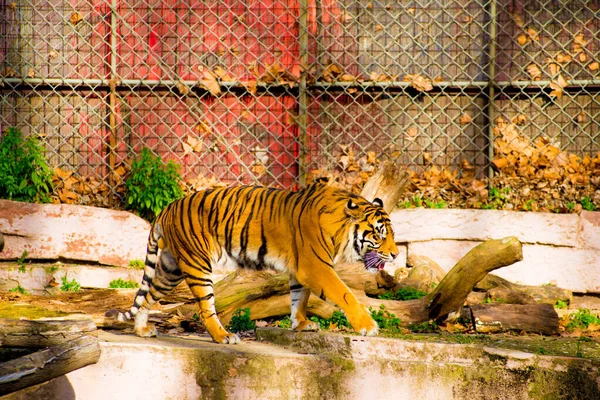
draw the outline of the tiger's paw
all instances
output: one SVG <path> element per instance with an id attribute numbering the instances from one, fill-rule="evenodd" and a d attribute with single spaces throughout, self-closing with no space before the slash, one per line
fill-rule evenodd
<path id="1" fill-rule="evenodd" d="M 304 320 L 300 322 L 292 329 L 295 331 L 319 331 L 320 329 L 320 325 L 316 322 L 308 320 Z"/>
<path id="2" fill-rule="evenodd" d="M 233 333 L 226 332 L 225 334 L 221 335 L 216 335 L 216 337 L 213 337 L 213 341 L 220 344 L 237 344 L 241 342 L 241 340 L 237 334 Z"/>
<path id="3" fill-rule="evenodd" d="M 150 324 L 142 327 L 136 327 L 135 330 L 136 335 L 142 337 L 156 337 L 157 335 L 157 330 L 155 326 Z"/>
<path id="4" fill-rule="evenodd" d="M 355 332 L 361 335 L 366 336 L 374 336 L 378 334 L 378 325 L 369 314 L 365 312 L 365 313 L 357 318 L 350 321 L 351 324 Z"/>

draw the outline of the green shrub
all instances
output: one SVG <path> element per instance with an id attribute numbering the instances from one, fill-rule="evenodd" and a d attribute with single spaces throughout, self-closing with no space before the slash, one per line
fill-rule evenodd
<path id="1" fill-rule="evenodd" d="M 144 148 L 138 158 L 132 162 L 132 166 L 130 175 L 125 182 L 127 190 L 126 197 L 126 208 L 132 210 L 148 221 L 152 221 L 165 206 L 178 199 L 183 196 L 183 191 L 180 185 L 182 178 L 179 172 L 180 165 L 168 160 L 166 165 L 158 156 L 154 156 L 148 149 Z"/>
<path id="2" fill-rule="evenodd" d="M 136 288 L 140 285 L 138 283 L 133 281 L 129 280 L 126 281 L 121 278 L 117 278 L 119 279 L 112 280 L 109 284 L 109 288 Z"/>
<path id="3" fill-rule="evenodd" d="M 250 308 L 244 308 L 242 309 L 238 309 L 234 312 L 232 317 L 228 325 L 227 324 L 227 329 L 234 333 L 245 331 L 254 330 L 256 327 L 256 323 L 251 319 L 250 312 Z"/>
<path id="4" fill-rule="evenodd" d="M 409 328 L 412 332 L 427 333 L 439 332 L 439 327 L 435 321 L 427 321 L 429 322 L 425 322 L 416 324 L 411 324 L 410 323 Z"/>
<path id="5" fill-rule="evenodd" d="M 0 198 L 29 202 L 51 202 L 50 194 L 53 189 L 51 178 L 53 174 L 45 159 L 44 152 L 44 147 L 36 137 L 32 136 L 24 138 L 22 132 L 16 128 L 10 126 L 2 135 L 0 139 L 0 183 Z"/>
<path id="6" fill-rule="evenodd" d="M 28 254 L 27 250 L 24 250 L 21 256 L 17 259 L 18 271 L 22 273 L 25 273 L 26 271 L 26 265 L 25 260 Z"/>
<path id="7" fill-rule="evenodd" d="M 62 284 L 60 288 L 63 291 L 74 292 L 78 292 L 80 289 L 80 284 L 74 279 L 70 281 L 69 282 L 66 275 L 61 278 Z"/>

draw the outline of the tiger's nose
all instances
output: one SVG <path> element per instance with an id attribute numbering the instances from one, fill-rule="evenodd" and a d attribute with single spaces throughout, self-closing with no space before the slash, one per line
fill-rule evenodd
<path id="1" fill-rule="evenodd" d="M 399 254 L 400 253 L 392 253 L 394 252 L 390 253 L 390 256 L 394 259 L 396 259 Z"/>

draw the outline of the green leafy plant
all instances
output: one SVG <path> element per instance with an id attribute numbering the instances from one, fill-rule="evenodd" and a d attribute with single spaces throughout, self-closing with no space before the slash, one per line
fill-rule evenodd
<path id="1" fill-rule="evenodd" d="M 17 286 L 9 290 L 9 292 L 16 293 L 24 294 L 25 295 L 29 293 L 19 284 Z"/>
<path id="2" fill-rule="evenodd" d="M 50 194 L 53 190 L 52 179 L 53 172 L 46 162 L 44 154 L 45 148 L 35 136 L 24 137 L 21 131 L 14 127 L 9 127 L 2 135 L 0 139 L 0 183 L 0 198 L 29 202 L 51 202 Z"/>
<path id="3" fill-rule="evenodd" d="M 565 301 L 559 300 L 557 300 L 556 304 L 554 306 L 555 308 L 560 309 L 565 309 L 569 306 L 568 305 Z"/>
<path id="4" fill-rule="evenodd" d="M 243 309 L 238 309 L 234 312 L 230 321 L 228 325 L 227 324 L 227 329 L 235 333 L 245 331 L 254 330 L 256 327 L 256 323 L 251 319 L 250 312 L 250 308 L 241 308 Z"/>
<path id="5" fill-rule="evenodd" d="M 592 201 L 591 199 L 587 197 L 583 197 L 580 202 L 581 204 L 583 209 L 589 211 L 594 211 L 596 210 L 596 206 Z"/>
<path id="6" fill-rule="evenodd" d="M 127 189 L 126 196 L 126 208 L 134 211 L 143 218 L 147 220 L 152 221 L 165 206 L 178 199 L 183 196 L 183 191 L 181 185 L 182 178 L 179 172 L 180 165 L 170 160 L 165 164 L 158 156 L 154 156 L 147 148 L 144 148 L 138 158 L 132 162 L 131 172 L 125 183 Z"/>
<path id="7" fill-rule="evenodd" d="M 24 250 L 21 256 L 16 260 L 18 267 L 18 271 L 22 273 L 25 273 L 26 271 L 26 267 L 25 260 L 28 254 L 27 250 Z"/>
<path id="8" fill-rule="evenodd" d="M 285 317 L 280 320 L 276 321 L 275 324 L 278 327 L 284 329 L 291 329 L 291 320 L 289 315 L 286 315 Z"/>
<path id="9" fill-rule="evenodd" d="M 369 308 L 372 318 L 376 321 L 380 329 L 389 331 L 393 333 L 400 333 L 401 325 L 401 320 L 395 316 L 395 314 L 391 313 L 387 310 L 386 310 L 384 305 L 380 305 L 379 310 L 373 310 L 371 306 Z"/>
<path id="10" fill-rule="evenodd" d="M 134 269 L 141 270 L 145 268 L 145 263 L 143 260 L 135 259 L 134 260 L 130 260 L 128 264 L 129 266 L 130 267 Z"/>
<path id="11" fill-rule="evenodd" d="M 119 279 L 112 280 L 109 284 L 109 288 L 136 288 L 140 285 L 138 283 L 133 281 L 129 280 L 126 281 L 121 278 L 117 278 Z"/>
<path id="12" fill-rule="evenodd" d="M 62 286 L 61 284 L 60 289 L 63 291 L 74 292 L 78 292 L 80 289 L 80 284 L 74 279 L 70 281 L 69 282 L 66 275 L 61 278 Z"/>
<path id="13" fill-rule="evenodd" d="M 491 187 L 489 190 L 487 202 L 480 207 L 483 209 L 503 209 L 506 204 L 508 204 L 510 197 L 510 193 L 512 192 L 512 188 L 508 187 L 500 188 Z"/>
<path id="14" fill-rule="evenodd" d="M 390 300 L 407 300 L 418 299 L 425 296 L 427 293 L 412 287 L 407 287 L 399 289 L 395 292 L 389 291 L 382 294 L 378 296 L 379 299 Z"/>
<path id="15" fill-rule="evenodd" d="M 333 323 L 339 327 L 343 327 L 342 326 L 350 328 L 351 326 L 346 317 L 344 313 L 339 310 L 334 310 L 331 317 L 327 319 L 320 318 L 316 316 L 313 316 L 309 318 L 311 321 L 319 323 L 320 329 L 327 330 Z"/>
<path id="16" fill-rule="evenodd" d="M 600 318 L 590 312 L 590 310 L 588 309 L 579 308 L 577 312 L 569 316 L 570 321 L 566 326 L 567 329 L 572 330 L 577 328 L 582 329 L 586 329 L 592 324 L 600 324 Z"/>

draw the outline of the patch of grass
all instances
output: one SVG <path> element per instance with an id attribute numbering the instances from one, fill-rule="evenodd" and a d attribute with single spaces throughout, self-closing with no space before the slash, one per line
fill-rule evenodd
<path id="1" fill-rule="evenodd" d="M 411 324 L 409 325 L 409 329 L 414 332 L 425 333 L 429 333 L 438 332 L 440 331 L 439 327 L 435 321 L 427 321 L 429 322 L 425 322 L 417 324 Z"/>
<path id="2" fill-rule="evenodd" d="M 427 293 L 412 287 L 407 287 L 399 289 L 395 292 L 389 291 L 378 296 L 379 299 L 388 300 L 407 300 L 418 299 L 423 297 L 427 295 Z"/>
<path id="3" fill-rule="evenodd" d="M 121 278 L 117 278 L 119 279 L 112 280 L 109 284 L 109 288 L 136 288 L 140 285 L 138 283 L 133 281 L 129 280 L 126 281 Z"/>
<path id="4" fill-rule="evenodd" d="M 14 293 L 19 293 L 25 295 L 29 293 L 19 284 L 17 286 L 9 290 L 9 292 Z"/>
<path id="5" fill-rule="evenodd" d="M 427 199 L 424 201 L 427 208 L 436 209 L 442 209 L 447 208 L 447 203 L 443 200 L 442 200 L 435 202 L 429 199 Z"/>
<path id="6" fill-rule="evenodd" d="M 401 333 L 401 320 L 395 316 L 395 314 L 391 313 L 387 310 L 386 310 L 384 305 L 381 305 L 379 310 L 374 310 L 370 306 L 369 308 L 372 318 L 376 321 L 380 329 L 388 331 L 392 333 Z"/>
<path id="7" fill-rule="evenodd" d="M 80 289 L 80 284 L 74 279 L 70 281 L 69 282 L 66 275 L 61 278 L 62 286 L 61 284 L 60 288 L 62 291 L 73 292 L 78 292 Z"/>
<path id="8" fill-rule="evenodd" d="M 570 322 L 566 326 L 567 330 L 582 329 L 586 329 L 592 324 L 600 324 L 600 319 L 595 315 L 591 313 L 589 309 L 579 308 L 577 312 L 569 316 Z"/>
<path id="9" fill-rule="evenodd" d="M 22 273 L 25 273 L 26 271 L 26 265 L 25 260 L 28 254 L 27 250 L 24 250 L 20 257 L 16 260 L 18 267 L 18 271 Z"/>
<path id="10" fill-rule="evenodd" d="M 130 260 L 128 265 L 132 268 L 138 270 L 143 270 L 145 266 L 145 262 L 143 260 L 135 259 L 134 260 Z"/>
<path id="11" fill-rule="evenodd" d="M 250 308 L 241 308 L 243 309 L 238 309 L 234 312 L 232 317 L 227 327 L 228 330 L 234 333 L 245 331 L 254 330 L 256 327 L 256 323 L 251 319 L 250 312 Z"/>

